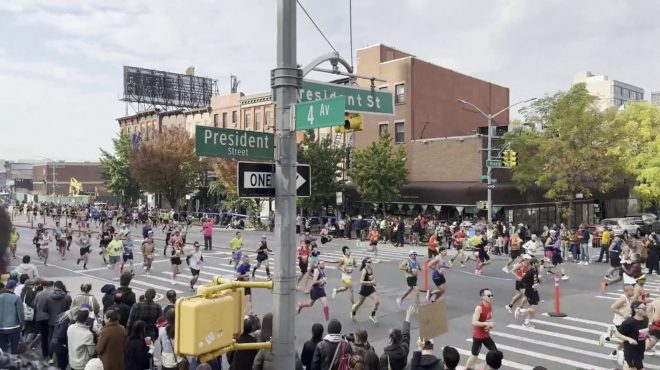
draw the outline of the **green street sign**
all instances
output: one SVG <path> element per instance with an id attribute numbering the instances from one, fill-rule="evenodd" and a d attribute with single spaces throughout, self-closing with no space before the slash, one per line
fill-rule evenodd
<path id="1" fill-rule="evenodd" d="M 307 80 L 303 80 L 303 84 L 299 91 L 298 102 L 304 102 L 318 100 L 341 96 L 345 96 L 345 111 L 350 112 L 389 115 L 394 115 L 394 101 L 393 94 L 387 91 L 366 89 Z"/>
<path id="2" fill-rule="evenodd" d="M 275 142 L 273 134 L 267 133 L 201 126 L 196 126 L 195 136 L 196 150 L 196 156 L 215 157 L 221 157 L 239 159 L 266 160 L 274 160 L 274 152 Z"/>
<path id="3" fill-rule="evenodd" d="M 503 164 L 502 161 L 498 160 L 486 160 L 486 165 L 487 167 L 496 168 L 509 168 Z"/>
<path id="4" fill-rule="evenodd" d="M 295 131 L 307 130 L 324 127 L 341 126 L 344 122 L 344 118 L 345 100 L 344 96 L 340 96 L 333 98 L 299 103 L 295 105 Z"/>

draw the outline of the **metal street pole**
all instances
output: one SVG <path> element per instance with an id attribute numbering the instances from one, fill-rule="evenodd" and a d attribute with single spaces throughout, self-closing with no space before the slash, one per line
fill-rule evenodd
<path id="1" fill-rule="evenodd" d="M 278 0 L 277 28 L 277 66 L 271 73 L 271 84 L 276 104 L 277 115 L 276 124 L 276 139 L 277 143 L 275 157 L 276 164 L 275 179 L 276 194 L 275 199 L 275 236 L 281 242 L 276 260 L 273 291 L 274 306 L 273 311 L 274 317 L 272 343 L 274 369 L 295 369 L 295 303 L 296 295 L 295 256 L 296 244 L 295 233 L 297 154 L 296 137 L 292 122 L 292 108 L 297 100 L 298 89 L 302 84 L 302 71 L 297 67 L 296 46 L 296 0 Z"/>
<path id="2" fill-rule="evenodd" d="M 471 106 L 481 114 L 488 119 L 487 134 L 487 159 L 488 161 L 492 160 L 492 120 L 504 112 L 517 105 L 529 102 L 537 99 L 536 97 L 522 101 L 520 101 L 505 108 L 493 114 L 488 114 L 484 112 L 475 105 L 474 104 L 462 99 L 457 100 L 459 103 Z M 492 167 L 487 165 L 487 222 L 491 223 L 493 219 L 492 204 Z"/>

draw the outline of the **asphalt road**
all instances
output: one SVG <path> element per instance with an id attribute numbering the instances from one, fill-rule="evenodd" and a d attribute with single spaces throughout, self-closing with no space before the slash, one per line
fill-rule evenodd
<path id="1" fill-rule="evenodd" d="M 608 307 L 620 293 L 621 286 L 612 287 L 608 293 L 601 293 L 598 286 L 607 268 L 604 263 L 593 263 L 588 266 L 567 263 L 566 267 L 570 280 L 560 282 L 561 298 L 561 311 L 567 314 L 567 318 L 553 318 L 546 315 L 538 315 L 535 321 L 536 329 L 527 329 L 503 308 L 510 301 L 514 288 L 513 276 L 501 270 L 505 260 L 493 256 L 493 263 L 486 268 L 483 276 L 475 276 L 471 262 L 465 269 L 456 265 L 446 273 L 449 332 L 436 339 L 436 353 L 440 353 L 443 345 L 455 346 L 462 355 L 461 364 L 465 363 L 471 347 L 471 314 L 479 300 L 478 291 L 488 287 L 494 294 L 494 319 L 497 325 L 491 335 L 500 349 L 505 353 L 505 369 L 530 369 L 540 364 L 550 369 L 609 369 L 617 367 L 609 355 L 614 345 L 598 346 L 598 338 L 613 319 Z M 356 323 L 349 320 L 350 304 L 346 293 L 340 293 L 336 299 L 330 299 L 330 316 L 342 321 L 344 334 L 361 327 L 368 331 L 370 341 L 380 354 L 386 344 L 389 328 L 402 326 L 406 306 L 414 301 L 409 297 L 400 308 L 395 301 L 406 288 L 404 274 L 396 267 L 412 247 L 396 248 L 388 244 L 379 246 L 379 263 L 375 265 L 375 277 L 381 302 L 377 315 L 378 325 L 367 319 L 372 307 L 368 299 L 358 313 Z M 105 267 L 98 253 L 98 242 L 94 241 L 88 271 L 75 264 L 79 249 L 73 244 L 65 260 L 61 260 L 52 246 L 49 266 L 43 266 L 36 257 L 36 251 L 31 242 L 34 231 L 20 225 L 26 225 L 26 220 L 20 217 L 15 222 L 21 235 L 18 251 L 19 256 L 30 254 L 37 265 L 42 276 L 55 280 L 62 280 L 75 295 L 81 282 L 88 281 L 93 284 L 93 292 L 100 298 L 100 286 L 112 282 L 113 272 Z M 143 274 L 141 268 L 142 256 L 136 253 L 136 275 L 130 284 L 138 294 L 149 288 L 155 288 L 161 299 L 165 291 L 173 289 L 181 296 L 194 294 L 187 285 L 190 275 L 188 271 L 178 277 L 176 286 L 171 284 L 169 259 L 161 255 L 157 257 L 151 275 Z M 237 230 L 215 229 L 213 237 L 214 251 L 205 253 L 205 262 L 199 283 L 207 283 L 214 275 L 233 276 L 233 269 L 228 265 L 229 241 Z M 303 310 L 296 321 L 296 340 L 299 350 L 310 335 L 311 323 L 324 322 L 321 305 L 318 301 L 314 307 Z M 342 245 L 349 245 L 358 261 L 373 254 L 366 251 L 367 242 L 357 245 L 355 240 L 338 239 L 321 248 L 322 259 L 339 261 Z M 551 276 L 542 276 L 540 310 L 545 313 L 554 311 L 554 285 Z M 243 234 L 245 250 L 252 255 L 262 234 L 266 235 L 271 249 L 276 250 L 279 246 L 272 233 L 244 230 Z M 261 316 L 272 306 L 272 297 L 267 290 L 253 289 L 254 312 Z M 340 285 L 340 272 L 331 264 L 327 264 L 328 282 L 326 292 L 331 297 L 332 287 Z M 660 279 L 656 276 L 647 278 L 647 290 L 654 296 L 660 293 Z M 195 241 L 203 242 L 200 228 L 194 225 L 188 232 L 188 243 Z M 646 356 L 646 369 L 660 369 L 660 358 Z M 412 316 L 412 349 L 419 334 L 418 318 Z M 135 227 L 133 235 L 136 240 L 141 240 L 141 229 Z M 257 280 L 266 280 L 263 267 L 257 274 Z M 161 252 L 165 242 L 157 239 L 157 251 Z M 309 296 L 298 292 L 298 301 L 305 301 Z M 416 247 L 421 256 L 426 254 L 426 247 Z M 164 238 L 162 231 L 156 231 L 156 238 Z M 357 270 L 354 274 L 354 282 L 359 279 Z M 420 287 L 424 280 L 420 277 Z"/>

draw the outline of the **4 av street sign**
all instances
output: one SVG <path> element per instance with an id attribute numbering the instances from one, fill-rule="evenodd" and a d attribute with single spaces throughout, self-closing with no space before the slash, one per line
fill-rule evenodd
<path id="1" fill-rule="evenodd" d="M 345 99 L 342 95 L 338 97 L 320 100 L 315 100 L 307 102 L 299 103 L 295 105 L 295 131 L 317 129 L 315 128 L 338 126 L 343 125 L 344 121 Z"/>
<path id="2" fill-rule="evenodd" d="M 345 96 L 345 110 L 349 112 L 389 115 L 394 115 L 394 98 L 391 92 L 376 90 L 359 88 L 307 80 L 303 80 L 303 86 L 299 91 L 298 102 L 304 102 L 325 99 L 341 96 Z"/>
<path id="3" fill-rule="evenodd" d="M 244 162 L 238 162 L 237 184 L 238 196 L 241 198 L 275 197 L 275 185 L 274 181 L 275 169 L 275 165 L 270 163 Z M 298 165 L 297 170 L 296 185 L 298 197 L 309 197 L 311 193 L 311 171 L 309 165 Z"/>
<path id="4" fill-rule="evenodd" d="M 196 126 L 195 136 L 196 150 L 196 155 L 208 157 L 222 157 L 238 159 L 265 160 L 273 160 L 275 143 L 274 134 L 258 132 L 219 128 L 204 126 Z"/>

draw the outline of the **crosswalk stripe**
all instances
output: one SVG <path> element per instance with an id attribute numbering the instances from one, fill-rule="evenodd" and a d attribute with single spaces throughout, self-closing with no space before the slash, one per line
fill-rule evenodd
<path id="1" fill-rule="evenodd" d="M 517 370 L 532 370 L 533 368 L 534 367 L 503 359 L 502 364 L 508 367 L 510 367 Z M 459 353 L 460 354 L 464 356 L 471 356 L 471 351 L 459 348 L 456 348 Z M 482 354 L 479 354 L 478 358 L 481 360 L 485 360 L 486 355 Z"/>
<path id="2" fill-rule="evenodd" d="M 535 319 L 530 320 L 534 323 L 542 324 L 548 326 L 552 326 L 560 328 L 566 329 L 588 333 L 592 334 L 599 335 L 603 333 L 602 331 L 598 331 L 596 330 L 583 328 L 571 325 L 560 324 L 558 323 L 536 319 Z"/>
<path id="3" fill-rule="evenodd" d="M 607 296 L 603 296 L 597 295 L 599 296 L 595 296 L 595 298 L 604 299 L 612 300 L 616 300 L 618 298 L 614 297 Z"/>
<path id="4" fill-rule="evenodd" d="M 326 256 L 336 257 L 339 261 L 343 256 L 344 255 L 340 252 L 322 252 L 320 257 L 328 257 Z M 351 256 L 355 257 L 357 262 L 358 261 L 365 257 L 374 258 L 374 256 L 372 255 L 362 255 L 359 253 L 352 253 Z M 379 254 L 379 255 L 378 259 L 385 262 L 390 262 L 394 261 L 394 259 L 384 258 Z"/>
<path id="5" fill-rule="evenodd" d="M 192 275 L 179 274 L 178 276 L 177 274 L 177 278 L 180 278 L 188 283 L 192 279 Z M 199 277 L 198 280 L 199 281 L 208 283 L 212 280 Z M 161 273 L 165 275 L 171 276 L 171 274 L 170 272 L 162 271 Z"/>
<path id="6" fill-rule="evenodd" d="M 601 353 L 593 352 L 571 347 L 572 346 L 561 345 L 545 341 L 542 341 L 510 334 L 497 331 L 490 331 L 491 335 L 498 336 L 505 338 L 521 341 L 530 344 L 534 344 L 551 348 L 559 349 L 564 351 L 587 355 L 598 358 L 609 360 L 611 356 Z"/>
<path id="7" fill-rule="evenodd" d="M 183 291 L 171 288 L 172 287 L 165 287 L 158 285 L 139 280 L 133 279 L 132 278 L 131 283 L 134 284 L 143 285 L 152 288 L 166 291 L 172 289 L 170 290 L 174 290 L 177 294 L 181 294 L 184 292 Z M 166 279 L 162 279 L 168 281 L 170 281 Z M 150 275 L 144 275 L 147 276 L 152 276 Z"/>
<path id="8" fill-rule="evenodd" d="M 173 286 L 172 283 L 172 279 L 170 278 L 164 278 L 152 275 L 148 275 L 147 277 L 151 279 L 153 279 L 165 282 L 169 284 L 168 287 L 164 288 L 161 288 L 167 290 L 172 289 L 171 286 Z M 171 277 L 171 273 L 169 273 L 170 275 Z M 183 284 L 186 285 L 188 284 Z M 167 272 L 166 273 L 167 275 Z"/>
<path id="9" fill-rule="evenodd" d="M 583 323 L 600 326 L 607 328 L 608 328 L 614 324 L 612 324 L 590 320 L 578 318 L 576 317 L 567 316 L 560 319 L 564 320 L 578 322 Z M 547 314 L 543 314 L 543 316 L 548 316 Z"/>
<path id="10" fill-rule="evenodd" d="M 545 330 L 536 328 L 536 329 L 527 328 L 521 325 L 510 324 L 506 327 L 527 332 L 559 338 L 587 344 L 599 346 L 599 341 L 586 338 Z M 605 343 L 604 347 L 615 349 L 617 348 L 617 345 L 609 343 Z"/>
<path id="11" fill-rule="evenodd" d="M 576 361 L 547 354 L 537 352 L 502 344 L 497 344 L 498 349 L 500 348 L 506 350 L 529 356 L 562 364 L 574 367 L 595 370 L 609 370 L 609 368 L 597 367 L 581 362 Z M 466 341 L 472 342 L 471 337 Z"/>

